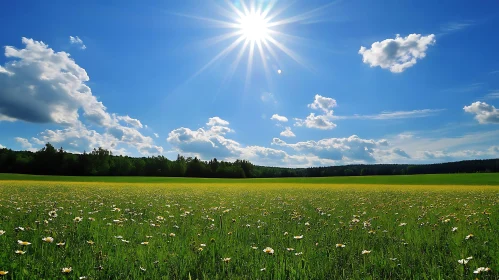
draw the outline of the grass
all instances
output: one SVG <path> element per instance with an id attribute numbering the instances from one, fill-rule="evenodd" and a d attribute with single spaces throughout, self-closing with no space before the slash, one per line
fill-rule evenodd
<path id="1" fill-rule="evenodd" d="M 376 176 L 331 177 L 307 178 L 270 178 L 248 179 L 229 179 L 189 178 L 165 177 L 129 177 L 125 176 L 121 177 L 112 177 L 104 176 L 100 177 L 57 176 L 34 175 L 14 174 L 0 174 L 0 180 L 47 181 L 76 182 L 106 182 L 129 183 L 164 183 L 168 184 L 179 183 L 187 184 L 194 183 L 216 184 L 220 183 L 229 184 L 237 183 L 258 184 L 284 183 L 301 184 L 373 184 L 377 185 L 381 184 L 396 185 L 492 185 L 499 186 L 499 173 L 475 173 L 473 174 L 439 174 L 417 175 Z"/>
<path id="2" fill-rule="evenodd" d="M 274 180 L 212 180 L 164 178 L 159 183 L 116 182 L 78 182 L 18 180 L 22 177 L 2 175 L 5 180 L 0 182 L 0 230 L 6 231 L 0 237 L 0 271 L 8 271 L 3 279 L 77 279 L 84 276 L 88 279 L 476 279 L 499 279 L 499 221 L 498 216 L 499 190 L 496 186 L 367 184 L 307 184 L 286 179 Z M 490 267 L 491 271 L 473 274 L 478 267 Z M 54 237 L 54 243 L 43 242 L 43 237 Z M 72 267 L 72 272 L 65 274 L 61 271 L 65 267 Z M 31 242 L 28 246 L 19 245 L 18 240 Z M 457 262 L 472 256 L 466 265 Z M 264 253 L 266 247 L 272 248 L 273 254 Z M 57 217 L 50 217 L 49 211 L 55 211 Z M 22 250 L 25 254 L 16 254 L 15 250 Z M 363 249 L 371 252 L 362 255 Z M 49 177 L 59 179 L 67 177 Z"/>

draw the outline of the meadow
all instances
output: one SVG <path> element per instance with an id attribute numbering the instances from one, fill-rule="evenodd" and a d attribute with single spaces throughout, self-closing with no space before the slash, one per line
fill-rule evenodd
<path id="1" fill-rule="evenodd" d="M 441 175 L 404 178 L 376 178 L 374 183 L 359 183 L 357 178 L 281 179 L 235 180 L 165 178 L 160 179 L 136 178 L 127 182 L 123 178 L 76 178 L 8 175 L 0 175 L 0 274 L 2 279 L 476 279 L 499 279 L 499 221 L 498 217 L 499 183 L 495 174 Z M 401 180 L 417 182 L 400 184 Z M 423 181 L 431 184 L 416 183 Z"/>

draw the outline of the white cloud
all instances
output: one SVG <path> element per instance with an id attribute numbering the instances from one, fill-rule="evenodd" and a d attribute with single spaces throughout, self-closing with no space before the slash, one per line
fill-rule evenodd
<path id="1" fill-rule="evenodd" d="M 288 120 L 288 118 L 284 116 L 281 116 L 277 114 L 273 114 L 275 115 L 272 115 L 271 120 L 275 120 L 281 122 L 287 122 Z"/>
<path id="2" fill-rule="evenodd" d="M 153 133 L 153 135 L 157 138 L 159 138 L 159 135 L 157 133 Z"/>
<path id="3" fill-rule="evenodd" d="M 445 34 L 454 32 L 467 28 L 476 24 L 474 21 L 468 20 L 469 21 L 451 22 L 450 22 L 444 25 L 442 25 L 441 29 L 444 35 Z"/>
<path id="4" fill-rule="evenodd" d="M 66 52 L 55 52 L 45 44 L 31 39 L 23 38 L 22 42 L 26 45 L 24 49 L 19 50 L 10 46 L 5 47 L 5 54 L 7 58 L 16 59 L 6 63 L 5 67 L 12 75 L 0 74 L 0 114 L 15 119 L 38 123 L 45 123 L 72 124 L 78 121 L 78 109 L 82 108 L 85 116 L 97 123 L 102 124 L 111 122 L 111 118 L 103 104 L 93 96 L 91 90 L 85 83 L 90 81 L 86 71 L 75 63 Z"/>
<path id="5" fill-rule="evenodd" d="M 495 91 L 493 92 L 492 92 L 488 94 L 483 98 L 487 99 L 499 99 L 499 91 Z"/>
<path id="6" fill-rule="evenodd" d="M 86 48 L 86 47 L 83 42 L 78 36 L 74 37 L 73 36 L 69 36 L 70 38 L 70 43 L 73 44 L 79 45 L 82 50 L 85 50 Z"/>
<path id="7" fill-rule="evenodd" d="M 355 160 L 370 162 L 375 162 L 374 153 L 374 149 L 388 146 L 388 142 L 385 140 L 362 139 L 355 135 L 345 138 L 330 138 L 317 141 L 310 140 L 303 142 L 298 142 L 294 144 L 289 144 L 278 138 L 274 138 L 272 142 L 273 145 L 288 147 L 300 152 L 304 152 L 308 154 L 312 154 L 325 159 L 346 161 Z"/>
<path id="8" fill-rule="evenodd" d="M 215 125 L 222 126 L 228 126 L 229 124 L 229 122 L 220 118 L 221 117 L 212 117 L 211 119 L 210 117 L 208 123 L 205 123 L 209 126 L 217 126 Z"/>
<path id="9" fill-rule="evenodd" d="M 140 120 L 132 118 L 127 115 L 125 116 L 116 116 L 117 119 L 122 121 L 136 128 L 142 128 L 143 126 Z"/>
<path id="10" fill-rule="evenodd" d="M 6 148 L 6 147 L 0 144 L 0 149 Z"/>
<path id="11" fill-rule="evenodd" d="M 499 124 L 499 109 L 496 109 L 495 107 L 484 102 L 477 101 L 468 106 L 466 106 L 463 108 L 465 112 L 473 114 L 475 114 L 475 119 L 481 124 L 485 124 L 490 123 Z"/>
<path id="12" fill-rule="evenodd" d="M 15 141 L 19 143 L 23 149 L 34 152 L 37 150 L 35 149 L 34 149 L 32 144 L 27 140 L 29 139 L 19 137 L 15 137 Z"/>
<path id="13" fill-rule="evenodd" d="M 332 117 L 332 115 L 321 115 L 315 116 L 314 112 L 310 114 L 305 120 L 297 118 L 293 119 L 296 121 L 294 125 L 299 127 L 304 126 L 308 128 L 313 128 L 325 130 L 329 130 L 335 128 L 336 124 L 332 123 L 330 120 Z"/>
<path id="14" fill-rule="evenodd" d="M 387 112 L 383 112 L 378 114 L 372 115 L 362 115 L 340 116 L 332 116 L 332 119 L 338 120 L 345 119 L 350 119 L 373 120 L 380 120 L 397 119 L 416 118 L 420 118 L 432 116 L 436 115 L 440 112 L 444 111 L 444 109 L 423 109 L 421 110 L 403 111 Z"/>
<path id="15" fill-rule="evenodd" d="M 292 131 L 290 127 L 286 127 L 285 130 L 280 133 L 281 136 L 286 137 L 294 137 L 296 136 Z"/>
<path id="16" fill-rule="evenodd" d="M 401 37 L 398 33 L 395 39 L 387 39 L 380 42 L 376 42 L 372 44 L 370 50 L 363 46 L 360 48 L 359 52 L 363 57 L 363 62 L 370 65 L 372 68 L 378 66 L 384 69 L 390 69 L 391 72 L 396 73 L 400 73 L 416 64 L 418 59 L 425 58 L 428 47 L 435 44 L 435 35 L 431 34 L 427 36 L 423 36 L 420 34 L 411 34 L 406 37 Z"/>
<path id="17" fill-rule="evenodd" d="M 10 74 L 0 73 L 0 120 L 7 120 L 11 121 L 20 120 L 35 123 L 51 123 L 64 126 L 63 130 L 47 130 L 43 132 L 48 139 L 56 139 L 61 143 L 72 143 L 72 139 L 85 138 L 89 135 L 104 135 L 115 138 L 105 140 L 110 143 L 117 142 L 124 145 L 134 147 L 141 153 L 161 152 L 162 148 L 153 144 L 152 138 L 143 136 L 136 128 L 140 128 L 142 125 L 139 120 L 124 116 L 118 116 L 108 113 L 106 108 L 92 93 L 91 89 L 85 84 L 90 80 L 87 74 L 66 52 L 56 52 L 44 43 L 23 37 L 24 49 L 19 49 L 9 46 L 5 47 L 5 55 L 12 60 L 6 62 L 4 67 Z M 88 130 L 80 119 L 80 110 L 85 119 L 105 131 L 100 133 L 94 130 Z M 127 127 L 120 125 L 120 120 L 134 127 Z M 90 146 L 79 146 L 80 150 L 90 149 Z M 109 147 L 106 142 L 102 142 L 103 147 Z M 95 142 L 89 140 L 84 142 L 90 144 Z M 53 133 L 59 134 L 54 137 Z"/>
<path id="18" fill-rule="evenodd" d="M 332 112 L 331 108 L 336 107 L 337 105 L 336 100 L 332 98 L 326 97 L 324 97 L 318 94 L 316 94 L 313 103 L 308 105 L 308 107 L 317 110 L 321 110 L 326 113 Z"/>

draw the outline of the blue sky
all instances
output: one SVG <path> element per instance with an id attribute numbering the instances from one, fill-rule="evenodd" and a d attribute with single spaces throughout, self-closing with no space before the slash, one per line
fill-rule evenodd
<path id="1" fill-rule="evenodd" d="M 89 151 L 100 146 L 119 154 L 138 156 L 164 155 L 174 159 L 178 153 L 205 159 L 247 159 L 257 164 L 279 166 L 315 166 L 357 163 L 426 163 L 481 158 L 499 157 L 499 39 L 494 35 L 499 26 L 499 3 L 495 1 L 415 1 L 341 1 L 312 0 L 308 1 L 236 0 L 192 1 L 51 1 L 43 4 L 38 1 L 10 1 L 0 11 L 0 19 L 9 26 L 0 30 L 0 131 L 0 147 L 37 150 L 47 141 L 73 152 Z M 228 46 L 238 43 L 231 51 L 220 55 Z"/>

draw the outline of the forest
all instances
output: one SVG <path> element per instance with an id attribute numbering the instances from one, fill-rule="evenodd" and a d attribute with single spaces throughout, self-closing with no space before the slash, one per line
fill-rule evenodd
<path id="1" fill-rule="evenodd" d="M 481 173 L 499 172 L 499 159 L 472 160 L 433 164 L 379 164 L 297 168 L 290 168 L 257 166 L 246 160 L 237 160 L 233 162 L 220 161 L 215 158 L 208 161 L 201 160 L 196 157 L 186 157 L 178 155 L 176 160 L 170 160 L 163 156 L 139 157 L 119 156 L 113 155 L 110 151 L 100 148 L 81 154 L 68 153 L 61 148 L 57 149 L 48 142 L 43 148 L 35 152 L 27 151 L 14 151 L 6 148 L 0 149 L 0 173 L 12 173 L 46 175 L 95 176 L 145 176 L 178 177 L 234 178 L 263 178 L 286 177 L 315 177 L 338 176 L 398 175 L 460 173 Z"/>

